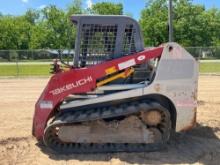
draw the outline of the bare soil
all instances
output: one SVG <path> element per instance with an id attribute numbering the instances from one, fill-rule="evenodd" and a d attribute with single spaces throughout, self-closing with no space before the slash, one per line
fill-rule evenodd
<path id="1" fill-rule="evenodd" d="M 96 154 L 82 155 L 78 154 L 68 155 L 59 155 L 52 153 L 45 147 L 37 143 L 37 141 L 31 136 L 32 119 L 34 110 L 34 104 L 49 79 L 43 78 L 9 79 L 0 79 L 0 164 L 55 164 L 53 165 L 60 164 L 101 165 L 113 165 L 136 164 L 204 164 L 208 165 L 213 164 L 219 164 L 220 160 L 220 80 L 220 76 L 200 76 L 199 83 L 199 90 L 198 94 L 199 104 L 197 118 L 198 125 L 195 128 L 188 132 L 175 135 L 166 148 L 158 152 L 144 153 L 126 153 L 104 154 Z"/>

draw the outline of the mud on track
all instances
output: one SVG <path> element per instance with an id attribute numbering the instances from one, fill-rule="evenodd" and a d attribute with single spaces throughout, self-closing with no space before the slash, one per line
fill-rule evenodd
<path id="1" fill-rule="evenodd" d="M 32 118 L 34 109 L 34 104 L 43 88 L 47 82 L 47 79 L 43 78 L 10 79 L 0 79 L 0 160 L 0 164 L 68 164 L 98 165 L 141 164 L 215 164 L 219 164 L 220 160 L 220 76 L 200 76 L 199 83 L 199 105 L 197 119 L 197 127 L 186 133 L 177 134 L 164 150 L 159 152 L 147 153 L 132 153 L 81 155 L 57 155 L 50 152 L 45 147 L 41 146 L 36 141 L 31 135 Z"/>

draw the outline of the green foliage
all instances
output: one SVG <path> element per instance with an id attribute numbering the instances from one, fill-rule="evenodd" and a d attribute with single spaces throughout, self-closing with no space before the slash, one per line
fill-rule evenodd
<path id="1" fill-rule="evenodd" d="M 74 0 L 73 2 L 68 5 L 67 14 L 68 17 L 74 14 L 82 14 L 86 11 L 84 11 L 82 5 L 82 1 L 80 0 Z"/>
<path id="2" fill-rule="evenodd" d="M 175 40 L 182 44 L 186 46 L 210 46 L 211 44 L 211 40 L 209 28 L 210 26 L 209 17 L 206 17 L 207 13 L 205 10 L 204 6 L 198 5 L 193 5 L 190 1 L 184 0 L 183 2 L 183 0 L 179 2 L 175 5 L 174 12 L 175 13 L 174 22 Z"/>
<path id="3" fill-rule="evenodd" d="M 149 3 L 146 7 L 141 13 L 140 24 L 142 27 L 142 29 L 144 37 L 144 41 L 146 45 L 158 45 L 167 41 L 168 32 L 167 27 L 167 18 L 168 20 L 167 13 L 167 9 L 166 0 L 157 0 L 153 1 L 149 1 Z"/>
<path id="4" fill-rule="evenodd" d="M 106 15 L 122 15 L 123 13 L 123 5 L 120 3 L 115 4 L 110 2 L 99 2 L 101 3 L 97 3 L 93 5 L 92 4 L 91 13 L 95 14 Z"/>
<path id="5" fill-rule="evenodd" d="M 33 49 L 49 48 L 49 47 L 53 45 L 50 45 L 51 40 L 49 38 L 49 34 L 51 34 L 50 30 L 46 28 L 46 23 L 42 22 L 32 27 L 31 32 L 32 36 L 31 34 L 30 44 L 30 48 Z"/>
<path id="6" fill-rule="evenodd" d="M 49 44 L 48 46 L 53 48 L 56 49 L 61 49 L 66 47 L 68 33 L 67 35 L 67 22 L 65 18 L 65 13 L 61 10 L 59 9 L 55 6 L 51 5 L 43 9 L 42 13 L 43 13 L 44 22 L 42 25 L 43 29 L 45 29 L 47 39 L 49 40 L 48 44 Z"/>
<path id="7" fill-rule="evenodd" d="M 27 49 L 29 48 L 28 43 L 29 45 L 29 38 L 30 34 L 29 34 L 31 26 L 29 22 L 23 17 L 15 17 L 9 16 L 5 16 L 0 18 L 0 49 Z"/>
<path id="8" fill-rule="evenodd" d="M 41 10 L 36 10 L 30 9 L 22 16 L 0 16 L 0 49 L 42 49 L 46 48 L 57 49 L 71 48 L 74 46 L 75 38 L 75 29 L 72 24 L 70 20 L 70 16 L 74 14 L 80 14 L 84 12 L 82 6 L 82 0 L 74 0 L 73 3 L 69 4 L 66 12 L 60 9 L 53 5 L 48 6 Z"/>
<path id="9" fill-rule="evenodd" d="M 82 14 L 86 13 L 86 10 L 83 9 L 82 4 L 82 0 L 74 0 L 73 2 L 68 5 L 68 8 L 66 14 L 67 28 L 67 32 L 68 36 L 67 38 L 68 42 L 66 48 L 70 48 L 74 46 L 75 42 L 76 33 L 76 29 L 75 26 L 73 26 L 71 21 L 70 20 L 72 15 L 77 14 Z"/>
<path id="10" fill-rule="evenodd" d="M 33 25 L 34 25 L 37 20 L 39 19 L 40 15 L 39 11 L 31 9 L 28 9 L 25 14 L 24 17 L 26 21 Z"/>
<path id="11" fill-rule="evenodd" d="M 174 0 L 173 8 L 174 21 L 173 19 L 174 27 L 174 40 L 179 43 L 185 46 L 215 46 L 220 45 L 220 11 L 214 8 L 209 10 L 205 10 L 205 6 L 192 4 L 191 0 Z M 167 0 L 149 0 L 145 8 L 141 14 L 140 23 L 142 27 L 144 35 L 144 40 L 146 45 L 157 45 L 168 41 L 168 24 L 167 20 L 168 18 L 168 14 Z"/>
<path id="12" fill-rule="evenodd" d="M 76 30 L 70 20 L 71 15 L 76 14 L 88 14 L 121 15 L 123 14 L 123 5 L 120 3 L 102 2 L 94 4 L 90 9 L 84 9 L 82 5 L 82 0 L 74 0 L 68 5 L 66 10 L 60 9 L 53 5 L 47 6 L 46 8 L 39 10 L 28 9 L 24 15 L 20 16 L 13 16 L 0 14 L 0 49 L 42 49 L 46 48 L 57 49 L 72 48 L 75 42 Z M 220 46 L 220 10 L 215 8 L 205 10 L 204 6 L 193 4 L 191 0 L 174 0 L 174 40 L 185 46 Z M 145 7 L 141 13 L 140 22 L 144 36 L 145 45 L 154 46 L 168 41 L 168 23 L 167 25 L 168 13 L 167 0 L 148 0 Z M 125 13 L 127 15 L 132 15 L 131 13 Z"/>

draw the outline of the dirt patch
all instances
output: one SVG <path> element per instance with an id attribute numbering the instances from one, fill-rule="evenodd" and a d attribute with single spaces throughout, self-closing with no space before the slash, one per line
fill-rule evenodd
<path id="1" fill-rule="evenodd" d="M 65 155 L 59 155 L 55 154 L 37 142 L 31 135 L 32 118 L 34 109 L 34 104 L 48 80 L 44 78 L 38 79 L 34 78 L 28 79 L 0 79 L 0 122 L 0 164 L 61 164 L 104 165 L 145 164 L 208 164 L 219 164 L 220 160 L 220 84 L 220 76 L 200 76 L 199 83 L 199 106 L 197 116 L 197 127 L 188 132 L 175 135 L 166 148 L 159 152 L 143 153 L 126 153 L 104 154 L 93 154 L 85 155 L 81 154 Z"/>

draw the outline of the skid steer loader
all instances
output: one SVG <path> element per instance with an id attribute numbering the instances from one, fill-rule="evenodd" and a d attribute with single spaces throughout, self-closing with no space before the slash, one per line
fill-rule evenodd
<path id="1" fill-rule="evenodd" d="M 53 69 L 53 74 L 37 102 L 35 108 L 32 133 L 39 141 L 43 141 L 46 146 L 55 151 L 61 153 L 86 153 L 109 152 L 133 152 L 154 151 L 160 149 L 169 139 L 172 131 L 186 131 L 194 126 L 196 118 L 197 98 L 198 66 L 196 61 L 186 50 L 176 43 L 167 43 L 157 47 L 145 49 L 140 29 L 138 23 L 131 18 L 124 16 L 98 16 L 76 15 L 71 17 L 72 22 L 76 25 L 76 36 L 73 63 L 65 69 L 61 67 L 59 62 L 55 61 Z"/>

